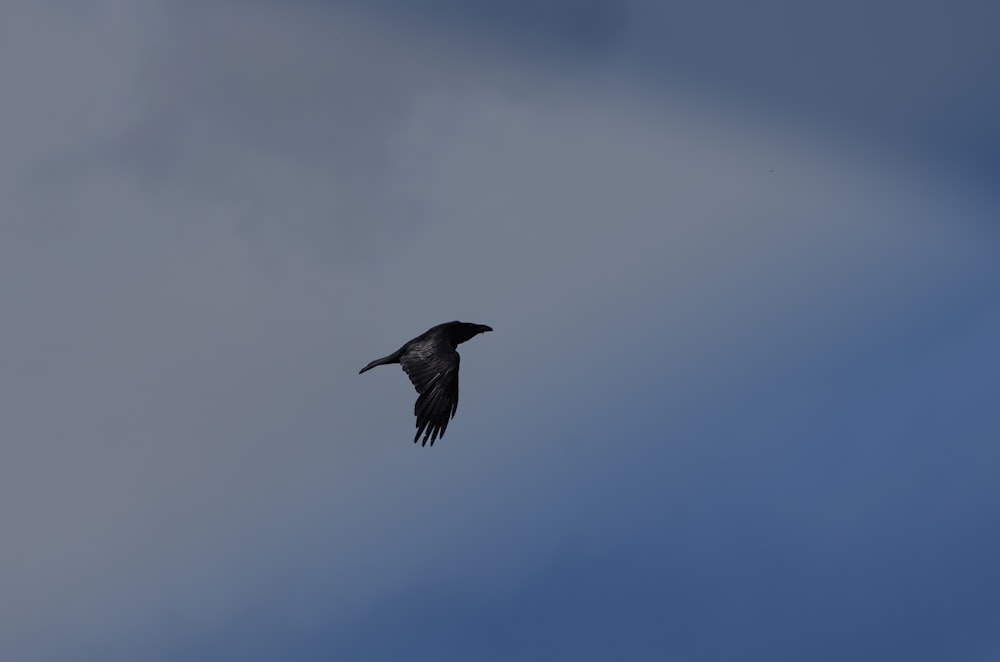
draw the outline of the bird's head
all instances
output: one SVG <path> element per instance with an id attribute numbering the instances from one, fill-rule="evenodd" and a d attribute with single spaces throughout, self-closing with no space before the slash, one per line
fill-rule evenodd
<path id="1" fill-rule="evenodd" d="M 493 330 L 490 326 L 479 324 L 459 322 L 453 322 L 453 338 L 456 345 L 467 341 L 480 333 L 488 332 Z"/>

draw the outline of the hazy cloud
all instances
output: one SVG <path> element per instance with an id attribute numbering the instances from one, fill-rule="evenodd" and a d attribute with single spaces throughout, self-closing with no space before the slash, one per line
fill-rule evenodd
<path id="1" fill-rule="evenodd" d="M 111 0 L 81 7 L 8 4 L 3 10 L 4 137 L 0 266 L 2 424 L 0 650 L 10 659 L 372 659 L 417 649 L 438 659 L 625 656 L 728 659 L 741 649 L 780 659 L 844 655 L 851 640 L 867 655 L 971 659 L 995 649 L 995 536 L 997 454 L 986 441 L 997 422 L 988 403 L 998 384 L 995 205 L 982 190 L 849 132 L 824 133 L 805 115 L 726 105 L 677 79 L 661 91 L 639 85 L 623 59 L 577 67 L 437 25 L 352 6 L 164 3 L 146 8 Z M 429 452 L 409 444 L 413 393 L 401 374 L 355 375 L 358 368 L 432 324 L 456 318 L 492 324 L 497 332 L 464 347 L 462 406 L 445 440 Z"/>

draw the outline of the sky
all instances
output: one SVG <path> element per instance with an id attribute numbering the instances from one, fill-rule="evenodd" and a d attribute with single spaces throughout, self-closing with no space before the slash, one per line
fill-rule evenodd
<path id="1" fill-rule="evenodd" d="M 0 7 L 0 308 L 4 322 L 0 345 L 0 658 L 30 662 L 169 660 L 888 660 L 1000 661 L 1000 408 L 1000 195 L 1000 96 L 995 2 L 789 2 L 510 1 L 122 0 L 44 4 L 15 0 Z M 434 448 L 412 445 L 414 391 L 397 367 L 356 371 L 433 325 L 458 318 L 496 329 L 462 346 L 461 407 Z"/>

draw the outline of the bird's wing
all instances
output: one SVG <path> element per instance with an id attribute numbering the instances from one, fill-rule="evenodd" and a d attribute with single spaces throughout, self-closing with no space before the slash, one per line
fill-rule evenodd
<path id="1" fill-rule="evenodd" d="M 419 394 L 413 411 L 417 418 L 415 442 L 423 435 L 422 445 L 433 444 L 436 439 L 443 436 L 449 421 L 456 413 L 458 401 L 458 375 L 460 359 L 459 354 L 448 342 L 437 339 L 429 339 L 424 342 L 418 342 L 408 347 L 400 358 L 401 365 Z"/>

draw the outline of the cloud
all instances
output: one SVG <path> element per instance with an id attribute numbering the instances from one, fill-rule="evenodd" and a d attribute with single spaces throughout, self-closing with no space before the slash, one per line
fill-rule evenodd
<path id="1" fill-rule="evenodd" d="M 678 78 L 725 103 L 762 107 L 775 114 L 790 110 L 828 125 L 866 134 L 867 140 L 912 150 L 935 162 L 940 170 L 967 169 L 966 177 L 985 165 L 995 166 L 998 143 L 992 120 L 1000 108 L 1000 98 L 993 83 L 992 65 L 1000 56 L 990 28 L 1000 17 L 995 5 L 970 0 L 943 6 L 933 2 L 852 1 L 810 8 L 789 0 L 769 0 L 751 5 L 727 2 L 670 2 L 588 0 L 581 2 L 518 2 L 426 0 L 405 3 L 382 0 L 362 4 L 368 11 L 376 7 L 387 20 L 408 21 L 427 29 L 443 25 L 470 41 L 503 43 L 515 50 L 529 50 L 572 66 L 600 67 L 612 62 L 649 86 L 670 91 Z M 334 6 L 360 6 L 354 2 L 335 2 Z"/>
<path id="2" fill-rule="evenodd" d="M 945 455 L 936 436 L 920 436 L 922 452 L 899 464 L 909 433 L 963 423 L 945 479 L 969 479 L 938 506 L 938 524 L 962 508 L 985 518 L 997 495 L 982 470 L 992 458 L 976 441 L 991 419 L 973 404 L 995 386 L 984 360 L 996 322 L 982 307 L 996 283 L 991 203 L 978 192 L 847 135 L 823 134 L 807 121 L 721 106 L 678 83 L 668 94 L 652 93 L 612 66 L 571 70 L 548 61 L 344 7 L 172 3 L 145 10 L 107 1 L 75 10 L 10 5 L 4 26 L 37 26 L 36 37 L 4 40 L 17 111 L 2 130 L 20 142 L 0 160 L 8 187 L 0 232 L 0 297 L 5 309 L 2 499 L 3 657 L 55 660 L 83 654 L 104 659 L 261 657 L 364 653 L 372 635 L 422 609 L 471 626 L 458 653 L 486 653 L 529 624 L 515 615 L 527 603 L 574 610 L 548 632 L 525 630 L 525 651 L 578 652 L 572 634 L 593 627 L 594 650 L 611 651 L 621 637 L 634 638 L 636 655 L 663 644 L 654 623 L 692 609 L 690 652 L 725 652 L 711 633 L 720 613 L 739 643 L 752 602 L 775 577 L 779 597 L 760 613 L 789 616 L 799 580 L 840 608 L 859 595 L 824 582 L 824 567 L 837 578 L 878 576 L 902 545 L 930 543 L 909 503 Z M 357 377 L 356 369 L 434 323 L 455 318 L 490 323 L 498 332 L 464 347 L 462 410 L 434 452 L 410 446 L 412 392 L 403 377 L 388 370 Z M 931 561 L 922 557 L 867 594 L 894 606 L 888 624 L 914 624 L 897 599 Z M 968 519 L 955 519 L 937 550 L 952 562 L 978 560 L 962 546 L 978 540 Z M 804 631 L 837 614 L 818 608 L 801 621 Z M 454 632 L 443 625 L 421 639 L 431 648 Z M 900 538 L 880 538 L 879 526 L 902 520 Z M 937 597 L 955 576 L 943 573 L 927 591 Z M 846 561 L 823 551 L 831 539 L 843 546 Z M 979 595 L 963 574 L 960 599 Z M 866 560 L 866 540 L 889 549 Z M 883 499 L 882 480 L 903 495 Z"/>

